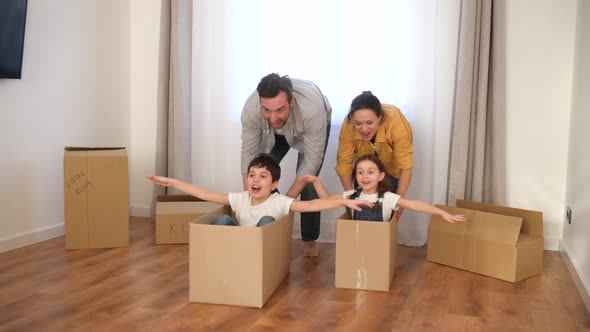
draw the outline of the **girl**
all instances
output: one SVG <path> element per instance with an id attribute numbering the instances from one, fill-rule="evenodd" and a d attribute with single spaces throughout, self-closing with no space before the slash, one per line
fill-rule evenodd
<path id="1" fill-rule="evenodd" d="M 369 154 L 361 156 L 357 159 L 353 166 L 353 173 L 354 177 L 353 184 L 357 190 L 350 190 L 338 195 L 330 195 L 316 176 L 307 175 L 296 180 L 313 184 L 320 198 L 333 199 L 351 198 L 375 203 L 374 207 L 362 207 L 362 211 L 352 211 L 352 218 L 355 220 L 378 221 L 389 221 L 393 216 L 393 212 L 400 208 L 405 208 L 419 212 L 442 216 L 448 223 L 462 222 L 467 220 L 466 216 L 462 215 L 452 215 L 445 211 L 429 204 L 418 200 L 410 200 L 402 197 L 390 191 L 392 186 L 386 177 L 385 166 L 378 157 L 373 154 Z"/>

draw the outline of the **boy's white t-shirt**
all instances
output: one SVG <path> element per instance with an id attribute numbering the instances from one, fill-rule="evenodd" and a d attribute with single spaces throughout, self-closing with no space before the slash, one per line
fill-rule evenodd
<path id="1" fill-rule="evenodd" d="M 398 210 L 397 202 L 401 196 L 391 192 L 386 192 L 383 197 L 382 204 L 382 212 L 384 221 L 390 221 L 392 216 L 392 212 Z M 361 191 L 360 195 L 354 199 L 375 203 L 378 199 L 378 193 L 372 194 L 366 194 Z M 350 190 L 343 193 L 343 198 L 347 199 L 357 191 L 355 190 Z"/>
<path id="2" fill-rule="evenodd" d="M 249 191 L 230 193 L 228 195 L 230 205 L 236 216 L 237 221 L 240 226 L 244 226 L 251 227 L 256 226 L 262 216 L 269 216 L 274 217 L 276 220 L 290 213 L 290 206 L 294 199 L 278 193 L 274 193 L 265 201 L 261 204 L 255 206 L 251 205 L 251 197 Z"/>

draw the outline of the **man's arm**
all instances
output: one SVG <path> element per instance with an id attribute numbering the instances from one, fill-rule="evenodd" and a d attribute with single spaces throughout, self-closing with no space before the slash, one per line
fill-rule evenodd
<path id="1" fill-rule="evenodd" d="M 248 164 L 262 152 L 262 136 L 264 128 L 261 127 L 261 113 L 258 95 L 255 91 L 247 100 L 244 106 L 241 117 L 242 128 L 241 137 L 242 142 L 241 151 L 241 172 L 244 177 L 244 186 L 245 184 L 245 178 L 247 171 Z"/>
<path id="2" fill-rule="evenodd" d="M 303 160 L 297 172 L 297 176 L 299 177 L 307 175 L 314 175 L 319 173 L 323 161 L 325 148 L 322 146 L 325 146 L 326 140 L 325 136 L 321 140 L 316 134 L 314 138 L 309 138 L 310 134 L 304 134 L 304 153 Z M 298 183 L 296 180 L 289 189 L 287 195 L 288 196 L 294 198 L 298 197 L 305 187 L 306 183 Z M 317 142 L 322 141 L 324 145 L 315 146 L 311 141 Z M 325 131 L 323 135 L 327 135 Z"/>
<path id="3" fill-rule="evenodd" d="M 247 190 L 247 174 L 243 174 L 243 189 L 246 190 Z"/>
<path id="4" fill-rule="evenodd" d="M 297 176 L 310 175 L 314 175 L 318 174 L 324 159 L 327 141 L 327 122 L 326 122 L 325 113 L 323 116 L 319 115 L 306 120 L 304 124 L 303 143 L 303 159 L 297 172 Z"/>
<path id="5" fill-rule="evenodd" d="M 302 191 L 305 186 L 309 183 L 313 184 L 314 187 L 319 197 L 323 199 L 343 199 L 342 195 L 331 195 L 324 186 L 321 182 L 318 177 L 311 175 L 306 175 L 297 178 L 291 188 L 296 188 L 292 194 L 298 193 Z M 287 197 L 288 196 L 292 198 L 297 198 L 289 195 L 291 194 L 287 193 Z"/>
<path id="6" fill-rule="evenodd" d="M 303 159 L 297 170 L 297 176 L 300 177 L 306 175 L 314 175 L 319 173 L 322 164 L 325 156 L 327 141 L 327 130 L 328 125 L 326 117 L 326 111 L 318 106 L 313 112 L 313 116 L 306 119 L 303 124 L 304 128 L 303 139 Z M 295 181 L 288 191 L 287 196 L 294 198 L 298 196 L 305 187 L 305 184 L 299 183 Z"/>

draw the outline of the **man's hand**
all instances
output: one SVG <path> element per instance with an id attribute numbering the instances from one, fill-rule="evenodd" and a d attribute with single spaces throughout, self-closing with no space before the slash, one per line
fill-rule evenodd
<path id="1" fill-rule="evenodd" d="M 300 180 L 307 184 L 308 183 L 314 183 L 317 179 L 317 177 L 313 175 L 304 175 L 300 177 Z"/>

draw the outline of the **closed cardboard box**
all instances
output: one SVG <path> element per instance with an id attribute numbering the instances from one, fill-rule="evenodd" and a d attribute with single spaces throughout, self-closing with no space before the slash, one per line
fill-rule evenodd
<path id="1" fill-rule="evenodd" d="M 211 225 L 212 221 L 221 214 L 231 214 L 230 206 L 224 206 L 189 223 L 190 232 L 189 249 L 189 301 L 194 302 L 232 305 L 262 308 L 266 302 L 289 273 L 291 241 L 293 222 L 293 213 L 262 227 L 247 227 Z"/>
<path id="2" fill-rule="evenodd" d="M 397 222 L 394 218 L 391 222 L 352 221 L 348 211 L 337 220 L 336 229 L 336 253 L 335 276 L 335 287 L 342 288 L 382 291 L 389 291 L 396 267 L 397 249 Z"/>
<path id="3" fill-rule="evenodd" d="M 65 217 L 65 233 L 66 249 L 99 248 L 124 247 L 129 246 L 129 220 L 128 209 L 129 205 L 128 192 L 128 160 L 126 148 L 106 148 L 66 147 L 64 153 L 64 195 Z"/>
<path id="4" fill-rule="evenodd" d="M 156 244 L 185 244 L 189 243 L 189 222 L 198 218 L 221 207 L 222 204 L 204 201 L 189 195 L 161 195 L 157 197 L 156 210 Z"/>
<path id="5" fill-rule="evenodd" d="M 513 208 L 462 200 L 457 200 L 457 207 L 438 206 L 451 214 L 465 214 L 469 220 L 464 223 L 449 224 L 439 216 L 433 216 L 430 221 L 427 250 L 427 260 L 511 282 L 515 282 L 542 273 L 544 243 L 543 236 L 543 217 L 541 212 Z"/>

